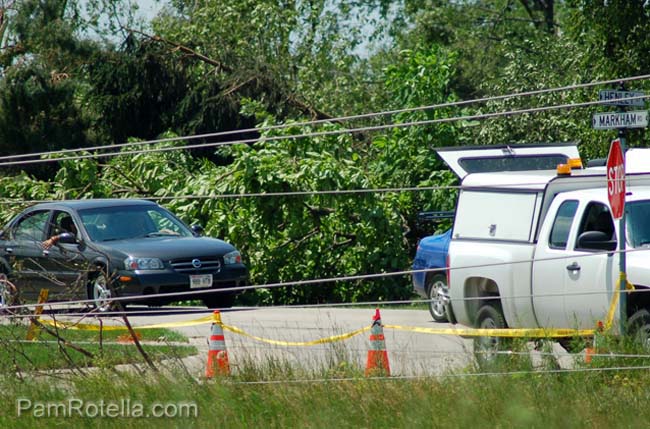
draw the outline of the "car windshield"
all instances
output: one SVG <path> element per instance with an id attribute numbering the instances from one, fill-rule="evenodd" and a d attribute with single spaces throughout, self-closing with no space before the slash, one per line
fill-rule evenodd
<path id="1" fill-rule="evenodd" d="M 78 210 L 82 222 L 92 241 L 100 242 L 138 238 L 146 238 L 166 236 L 178 236 L 185 237 L 192 236 L 191 230 L 175 217 L 161 207 L 148 205 L 140 206 L 117 206 Z"/>
<path id="2" fill-rule="evenodd" d="M 650 246 L 650 222 L 647 221 L 650 219 L 650 200 L 627 203 L 625 208 L 626 212 L 626 232 L 630 245 L 635 248 Z"/>

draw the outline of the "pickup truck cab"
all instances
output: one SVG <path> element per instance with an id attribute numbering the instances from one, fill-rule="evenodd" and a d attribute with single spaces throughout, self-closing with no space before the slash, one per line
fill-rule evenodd
<path id="1" fill-rule="evenodd" d="M 560 174 L 555 170 L 524 171 L 469 174 L 465 176 L 457 203 L 456 214 L 449 250 L 450 271 L 448 312 L 453 322 L 481 328 L 567 328 L 590 329 L 605 319 L 619 280 L 619 259 L 623 249 L 619 241 L 618 222 L 613 221 L 609 208 L 605 168 L 572 169 L 568 174 Z M 627 153 L 628 174 L 626 178 L 626 240 L 627 278 L 636 288 L 627 296 L 627 316 L 630 329 L 650 334 L 650 294 L 644 293 L 650 286 L 650 174 L 638 171 L 650 165 L 650 153 L 645 149 L 631 149 Z"/>

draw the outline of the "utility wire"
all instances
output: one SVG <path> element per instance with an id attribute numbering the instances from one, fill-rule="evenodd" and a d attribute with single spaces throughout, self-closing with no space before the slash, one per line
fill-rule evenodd
<path id="1" fill-rule="evenodd" d="M 523 114 L 539 113 L 549 111 L 591 106 L 612 103 L 608 100 L 600 101 L 587 102 L 545 106 L 540 107 L 489 113 L 424 120 L 393 124 L 360 127 L 341 130 L 331 130 L 297 134 L 245 139 L 222 142 L 214 142 L 191 144 L 176 146 L 93 154 L 29 160 L 0 162 L 0 166 L 13 166 L 55 162 L 70 160 L 78 160 L 94 158 L 104 158 L 116 156 L 135 155 L 166 152 L 191 149 L 199 149 L 255 143 L 263 143 L 284 140 L 293 140 L 301 138 L 308 138 L 357 133 L 390 129 L 396 129 L 422 125 L 429 125 L 447 123 L 459 121 L 471 121 L 513 116 Z M 77 152 L 87 152 L 88 149 L 81 148 Z M 649 95 L 637 98 L 650 98 Z"/>
<path id="2" fill-rule="evenodd" d="M 466 378 L 489 377 L 515 377 L 525 375 L 544 375 L 567 374 L 585 373 L 596 372 L 628 371 L 649 370 L 650 366 L 638 366 L 622 367 L 587 368 L 558 369 L 538 370 L 531 370 L 496 372 L 463 373 L 436 375 L 407 375 L 395 376 L 373 377 L 368 378 L 358 377 L 325 378 L 315 379 L 273 380 L 249 381 L 233 381 L 233 384 L 246 385 L 267 385 L 292 384 L 332 383 L 365 381 L 367 383 L 374 383 L 388 381 L 419 380 L 443 378 Z"/>
<path id="3" fill-rule="evenodd" d="M 542 184 L 539 182 L 522 182 L 516 183 L 508 183 L 485 185 L 443 185 L 437 186 L 403 187 L 330 190 L 298 191 L 225 194 L 193 195 L 176 195 L 166 196 L 144 195 L 136 197 L 142 199 L 160 201 L 184 199 L 188 200 L 254 198 L 259 197 L 279 197 L 356 194 L 412 192 L 429 191 L 464 190 L 468 191 L 477 190 L 488 188 L 492 189 L 496 188 L 503 189 L 523 189 L 531 187 L 538 187 Z M 17 198 L 4 198 L 0 200 L 0 204 L 14 204 L 18 203 L 29 204 L 44 203 L 62 201 L 67 200 L 28 200 Z M 604 183 L 605 179 L 604 175 L 594 174 L 593 179 L 582 180 L 581 184 L 597 184 Z M 633 182 L 632 184 L 627 186 L 634 186 Z"/>
<path id="4" fill-rule="evenodd" d="M 455 107 L 504 100 L 512 98 L 523 97 L 581 89 L 610 84 L 614 84 L 649 79 L 650 74 L 630 77 L 579 84 L 569 85 L 560 87 L 520 92 L 505 95 L 485 97 L 476 99 L 443 103 L 431 105 L 377 112 L 345 116 L 333 118 L 282 124 L 262 127 L 200 134 L 156 139 L 136 142 L 131 142 L 74 149 L 64 149 L 60 150 L 27 154 L 0 156 L 0 160 L 10 160 L 31 157 L 54 155 L 84 151 L 103 150 L 135 145 L 145 145 L 172 142 L 182 140 L 189 140 L 229 136 L 239 134 L 268 131 L 287 128 L 322 124 L 372 118 L 412 112 L 432 110 L 450 107 Z M 650 96 L 631 97 L 630 100 L 637 98 L 641 99 L 650 98 Z M 607 104 L 611 101 L 602 101 L 597 104 Z"/>
<path id="5" fill-rule="evenodd" d="M 475 268 L 499 267 L 517 264 L 528 264 L 566 259 L 566 256 L 559 256 L 537 259 L 530 259 L 506 262 L 500 262 L 468 265 L 460 267 L 419 269 L 398 271 L 386 273 L 378 273 L 346 276 L 285 282 L 279 282 L 257 285 L 239 286 L 216 289 L 208 289 L 177 292 L 152 294 L 124 297 L 113 297 L 110 301 L 146 301 L 151 299 L 176 297 L 198 299 L 197 296 L 217 293 L 240 292 L 248 290 L 267 289 L 286 287 L 297 287 L 318 285 L 328 283 L 378 279 L 401 276 L 418 273 L 443 272 Z M 615 293 L 611 291 L 603 291 L 560 293 L 526 294 L 505 296 L 499 296 L 503 300 L 526 299 L 534 298 L 568 296 L 591 296 Z M 599 252 L 587 253 L 583 255 L 572 255 L 571 259 L 577 259 L 619 253 L 647 252 L 648 249 L 628 249 L 624 251 Z M 59 301 L 55 305 L 92 304 L 94 299 Z M 9 311 L 35 307 L 40 304 L 25 304 L 2 307 Z M 484 297 L 466 297 L 457 299 L 454 301 L 471 301 L 484 299 Z M 643 293 L 650 292 L 650 289 L 639 289 L 634 293 Z M 353 306 L 359 303 L 348 303 Z M 619 294 L 624 292 L 623 286 Z M 53 308 L 51 303 L 49 308 Z"/>

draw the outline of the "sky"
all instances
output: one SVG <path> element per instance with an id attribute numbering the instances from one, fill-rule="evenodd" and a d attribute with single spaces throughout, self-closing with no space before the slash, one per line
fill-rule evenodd
<path id="1" fill-rule="evenodd" d="M 163 6 L 167 2 L 164 0 L 133 0 L 139 7 L 139 13 L 143 16 L 148 20 L 154 17 Z"/>

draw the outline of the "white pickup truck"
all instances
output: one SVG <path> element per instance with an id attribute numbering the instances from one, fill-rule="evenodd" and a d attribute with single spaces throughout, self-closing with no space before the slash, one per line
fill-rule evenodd
<path id="1" fill-rule="evenodd" d="M 559 174 L 555 169 L 523 171 L 510 171 L 467 174 L 459 160 L 478 154 L 475 149 L 467 154 L 460 151 L 438 153 L 462 179 L 448 257 L 448 314 L 451 322 L 482 328 L 566 328 L 593 329 L 599 321 L 605 320 L 619 277 L 619 263 L 618 222 L 614 222 L 610 213 L 604 167 L 574 169 L 568 174 Z M 636 289 L 627 295 L 627 313 L 630 328 L 649 336 L 650 330 L 650 292 L 650 269 L 650 173 L 633 173 L 650 167 L 650 155 L 647 149 L 632 149 L 627 152 L 626 201 L 626 243 L 627 277 Z M 564 153 L 577 156 L 577 150 L 564 148 Z"/>

